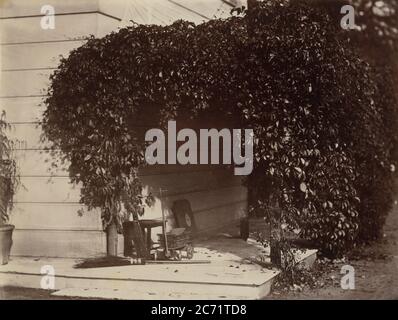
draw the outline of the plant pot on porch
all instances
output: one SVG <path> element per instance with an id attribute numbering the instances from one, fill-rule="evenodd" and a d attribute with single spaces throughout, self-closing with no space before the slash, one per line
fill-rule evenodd
<path id="1" fill-rule="evenodd" d="M 15 227 L 12 225 L 0 225 L 0 265 L 4 265 L 8 263 L 12 244 L 12 234 Z"/>

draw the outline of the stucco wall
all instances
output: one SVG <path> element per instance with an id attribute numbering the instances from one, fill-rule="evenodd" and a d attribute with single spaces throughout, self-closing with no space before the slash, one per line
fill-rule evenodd
<path id="1" fill-rule="evenodd" d="M 16 225 L 12 255 L 80 257 L 94 256 L 105 253 L 105 237 L 101 226 L 100 215 L 98 211 L 89 212 L 79 204 L 79 187 L 69 184 L 68 171 L 60 169 L 54 172 L 49 172 L 51 159 L 43 150 L 44 146 L 40 141 L 41 130 L 37 127 L 44 109 L 42 104 L 49 76 L 58 63 L 60 54 L 66 56 L 70 50 L 79 46 L 84 42 L 80 38 L 90 34 L 101 36 L 117 28 L 121 21 L 112 15 L 118 6 L 109 7 L 109 2 L 94 0 L 74 1 L 36 0 L 30 1 L 10 0 L 1 2 L 1 64 L 0 109 L 5 109 L 8 121 L 12 122 L 14 127 L 11 135 L 20 141 L 15 151 L 19 163 L 22 185 L 16 196 L 11 222 Z M 240 179 L 218 167 L 202 166 L 165 166 L 146 169 L 141 172 L 143 183 L 156 192 L 160 188 L 167 190 L 162 201 L 167 211 L 174 200 L 185 198 L 190 200 L 199 229 L 211 229 L 232 221 L 246 212 L 246 190 L 241 185 Z M 54 5 L 56 12 L 54 30 L 42 30 L 40 26 L 40 9 L 42 5 Z M 146 211 L 145 217 L 151 218 L 161 217 L 159 198 L 154 206 Z M 85 212 L 80 218 L 77 213 L 80 208 Z"/>

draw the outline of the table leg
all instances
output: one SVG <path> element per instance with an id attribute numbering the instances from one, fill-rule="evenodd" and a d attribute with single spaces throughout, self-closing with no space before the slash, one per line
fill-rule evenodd
<path id="1" fill-rule="evenodd" d="M 151 233 L 151 228 L 149 227 L 148 226 L 146 234 L 147 238 L 147 244 L 148 256 L 150 256 L 150 251 L 152 247 L 151 244 L 152 244 Z"/>
<path id="2" fill-rule="evenodd" d="M 124 256 L 132 256 L 133 247 L 132 244 L 132 235 L 131 237 L 132 232 L 130 224 L 126 223 L 123 226 L 124 245 Z"/>

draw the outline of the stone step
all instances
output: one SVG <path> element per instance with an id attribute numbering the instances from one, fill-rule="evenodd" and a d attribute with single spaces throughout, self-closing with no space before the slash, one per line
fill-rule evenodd
<path id="1" fill-rule="evenodd" d="M 175 292 L 157 292 L 154 290 L 142 291 L 142 289 L 138 290 L 118 289 L 100 289 L 66 288 L 52 293 L 52 295 L 60 297 L 79 298 L 101 299 L 114 300 L 243 300 L 250 299 L 250 297 L 229 293 L 223 294 L 223 295 L 211 293 L 206 294 Z"/>

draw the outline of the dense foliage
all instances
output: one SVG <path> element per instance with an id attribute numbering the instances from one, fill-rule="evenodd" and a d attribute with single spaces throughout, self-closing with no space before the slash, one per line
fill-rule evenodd
<path id="1" fill-rule="evenodd" d="M 360 0 L 314 0 L 317 4 L 327 10 L 336 20 L 341 18 L 340 10 L 343 5 L 350 4 L 355 7 L 355 30 L 346 33 L 352 46 L 360 53 L 361 57 L 371 64 L 374 71 L 372 79 L 377 82 L 377 87 L 374 93 L 375 102 L 381 122 L 368 119 L 368 140 L 364 139 L 358 141 L 353 149 L 356 163 L 358 168 L 357 172 L 356 187 L 362 200 L 359 208 L 360 228 L 357 241 L 366 242 L 380 238 L 385 220 L 393 202 L 395 167 L 389 165 L 392 159 L 398 159 L 397 139 L 396 94 L 393 89 L 398 87 L 398 64 L 396 59 L 398 51 L 398 1 L 394 0 L 388 1 Z M 377 157 L 375 161 L 368 161 L 373 157 Z"/>
<path id="2" fill-rule="evenodd" d="M 357 40 L 363 43 L 367 43 L 367 49 L 375 50 L 380 52 L 384 52 L 384 57 L 379 55 L 379 59 L 384 60 L 387 58 L 394 58 L 398 49 L 398 0 L 392 0 L 376 1 L 372 0 L 350 0 L 349 2 L 356 8 L 356 23 L 360 28 L 359 36 Z"/>
<path id="3" fill-rule="evenodd" d="M 391 159 L 398 159 L 397 138 L 397 129 L 398 125 L 396 115 L 397 110 L 396 101 L 397 91 L 392 89 L 398 87 L 398 62 L 396 58 L 398 51 L 398 0 L 383 1 L 361 0 L 351 0 L 356 9 L 356 24 L 360 27 L 359 31 L 350 34 L 352 42 L 360 51 L 362 56 L 372 64 L 377 72 L 374 76 L 377 82 L 377 89 L 375 105 L 379 108 L 378 112 L 381 118 L 381 122 L 375 122 L 369 128 L 376 133 L 368 137 L 375 147 L 367 149 L 369 143 L 361 144 L 357 151 L 356 160 L 359 164 L 357 186 L 362 201 L 359 209 L 360 227 L 357 241 L 366 242 L 380 238 L 382 234 L 382 229 L 393 202 L 393 196 L 396 189 L 395 182 L 395 167 L 390 165 Z M 367 158 L 372 157 L 371 150 L 375 150 L 377 161 L 368 161 Z"/>
<path id="4" fill-rule="evenodd" d="M 9 212 L 13 206 L 13 197 L 19 184 L 19 177 L 15 158 L 13 153 L 14 141 L 9 138 L 9 131 L 11 128 L 10 124 L 6 120 L 6 115 L 4 111 L 0 114 L 0 226 L 6 224 L 9 219 Z"/>
<path id="5" fill-rule="evenodd" d="M 215 20 L 196 26 L 181 20 L 169 26 L 134 26 L 122 29 L 101 39 L 92 38 L 62 61 L 52 77 L 43 124 L 44 133 L 53 143 L 53 151 L 70 164 L 69 171 L 73 182 L 82 184 L 81 201 L 88 206 L 102 208 L 105 228 L 111 221 L 121 222 L 125 217 L 125 209 L 140 215 L 146 198 L 141 195 L 142 189 L 137 172 L 138 167 L 144 165 L 144 134 L 146 129 L 163 125 L 170 119 L 176 119 L 181 126 L 253 128 L 255 133 L 255 168 L 248 181 L 253 207 L 265 209 L 274 198 L 283 210 L 283 225 L 300 232 L 303 237 L 313 240 L 327 253 L 337 254 L 348 248 L 356 238 L 359 228 L 358 212 L 366 196 L 357 186 L 366 184 L 370 189 L 375 180 L 368 175 L 369 166 L 389 179 L 392 162 L 391 149 L 395 142 L 386 136 L 394 122 L 395 100 L 381 88 L 389 84 L 361 59 L 338 22 L 324 9 L 302 2 L 270 1 L 242 16 L 236 16 L 226 20 Z M 391 202 L 391 193 L 381 200 L 388 207 Z"/>

